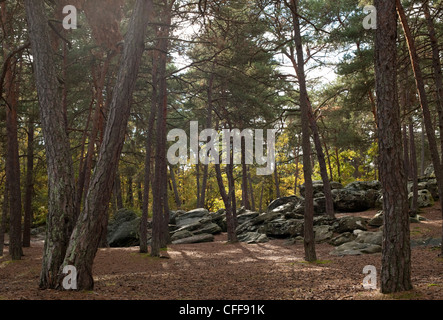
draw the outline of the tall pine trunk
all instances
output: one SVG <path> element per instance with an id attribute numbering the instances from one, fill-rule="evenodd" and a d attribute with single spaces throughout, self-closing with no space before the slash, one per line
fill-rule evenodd
<path id="1" fill-rule="evenodd" d="M 65 120 L 59 92 L 59 85 L 51 43 L 48 24 L 48 18 L 45 13 L 44 0 L 26 0 L 25 5 L 34 65 L 34 73 L 40 108 L 40 118 L 45 144 L 47 163 L 49 197 L 48 202 L 47 228 L 40 281 L 40 288 L 54 288 L 58 285 L 57 276 L 65 254 L 71 232 L 74 224 L 75 210 L 75 190 L 73 166 L 70 150 L 70 145 L 66 130 Z"/>
<path id="2" fill-rule="evenodd" d="M 164 20 L 161 20 L 161 26 L 157 34 L 158 38 L 158 48 L 161 50 L 157 57 L 158 59 L 153 63 L 158 63 L 158 79 L 159 83 L 158 90 L 157 122 L 156 127 L 156 143 L 155 164 L 153 196 L 153 214 L 152 227 L 151 256 L 160 257 L 160 248 L 167 246 L 169 234 L 168 229 L 169 212 L 167 194 L 167 170 L 166 147 L 166 140 L 167 98 L 167 77 L 166 73 L 167 61 L 167 57 L 171 19 L 170 3 L 166 0 L 162 3 L 163 9 L 161 15 Z"/>
<path id="3" fill-rule="evenodd" d="M 437 182 L 438 185 L 439 199 L 443 199 L 443 166 L 440 157 L 431 114 L 424 82 L 414 39 L 410 30 L 406 16 L 400 0 L 396 0 L 396 4 L 397 10 L 404 32 L 408 46 L 410 58 L 416 84 L 419 99 L 423 114 L 424 123 L 430 149 L 432 162 L 433 164 Z M 442 216 L 443 214 L 443 201 L 441 201 Z M 443 245 L 441 249 L 441 254 L 443 254 Z M 439 121 L 443 121 L 443 120 L 440 116 Z M 443 233 L 443 224 L 442 226 L 442 235 Z"/>
<path id="4" fill-rule="evenodd" d="M 405 173 L 402 169 L 404 166 L 400 117 L 400 111 L 397 93 L 397 50 L 396 46 L 397 34 L 397 20 L 395 4 L 392 0 L 376 0 L 377 16 L 377 24 L 375 47 L 376 56 L 375 61 L 376 78 L 377 110 L 379 150 L 379 167 L 383 193 L 384 224 L 383 229 L 382 255 L 381 288 L 381 293 L 388 293 L 408 290 L 412 289 L 411 278 L 411 261 L 408 204 L 408 198 Z"/>
<path id="5" fill-rule="evenodd" d="M 33 217 L 32 207 L 33 185 L 34 158 L 34 119 L 32 113 L 28 120 L 27 134 L 28 138 L 27 144 L 27 164 L 25 185 L 26 185 L 25 193 L 24 210 L 24 216 L 23 239 L 23 247 L 30 247 L 31 230 L 31 226 Z"/>
<path id="6" fill-rule="evenodd" d="M 131 105 L 131 98 L 144 50 L 144 41 L 148 22 L 147 18 L 152 11 L 152 0 L 137 0 L 134 7 L 125 38 L 125 44 L 109 110 L 106 126 L 95 170 L 90 183 L 83 210 L 80 215 L 73 231 L 62 267 L 68 265 L 74 266 L 77 270 L 77 290 L 92 290 L 94 285 L 92 274 L 93 263 L 103 230 L 119 160 L 124 141 Z M 62 279 L 61 273 L 57 281 Z"/>
<path id="7" fill-rule="evenodd" d="M 146 151 L 144 165 L 144 181 L 143 200 L 142 213 L 140 225 L 140 253 L 148 253 L 147 234 L 148 219 L 149 197 L 151 177 L 151 165 L 152 147 L 155 143 L 154 134 L 154 130 L 155 120 L 157 112 L 157 90 L 158 86 L 157 79 L 157 68 L 156 63 L 153 58 L 152 80 L 151 109 L 148 121 L 148 126 L 146 136 Z M 153 53 L 153 57 L 157 54 L 158 53 Z"/>
<path id="8" fill-rule="evenodd" d="M 313 217 L 314 213 L 313 194 L 311 158 L 310 125 L 309 106 L 304 67 L 304 61 L 299 19 L 298 12 L 298 0 L 292 0 L 290 5 L 292 13 L 294 32 L 294 43 L 296 48 L 297 58 L 297 72 L 300 91 L 300 106 L 301 112 L 302 134 L 303 168 L 305 183 L 305 199 L 304 222 L 304 239 L 305 259 L 310 262 L 317 260 L 315 248 L 315 239 L 313 227 Z"/>

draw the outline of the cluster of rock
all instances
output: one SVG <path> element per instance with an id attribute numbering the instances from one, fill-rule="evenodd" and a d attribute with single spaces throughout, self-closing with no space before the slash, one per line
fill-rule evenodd
<path id="1" fill-rule="evenodd" d="M 380 227 L 383 223 L 383 212 L 379 211 L 372 219 L 367 219 L 350 215 L 339 218 L 330 217 L 325 215 L 325 198 L 323 192 L 323 185 L 321 181 L 314 181 L 314 227 L 315 239 L 317 243 L 327 242 L 335 247 L 331 254 L 339 255 L 381 252 L 381 231 L 368 231 L 368 227 Z M 238 226 L 236 232 L 239 241 L 249 243 L 262 243 L 274 238 L 287 239 L 288 243 L 294 243 L 302 239 L 304 227 L 304 189 L 302 185 L 301 192 L 302 197 L 292 196 L 279 198 L 273 201 L 264 213 L 260 213 L 243 209 L 237 211 Z M 200 208 L 189 211 L 171 211 L 169 225 L 172 244 L 182 244 L 214 241 L 214 235 L 227 231 L 226 215 L 223 209 L 213 213 L 205 209 Z M 335 212 L 359 212 L 374 208 L 382 208 L 382 198 L 381 185 L 379 181 L 372 181 L 368 182 L 356 181 L 345 186 L 333 181 L 331 185 Z M 130 210 L 122 209 L 117 212 L 108 224 L 108 242 L 111 247 L 120 247 L 135 246 L 139 244 L 139 228 L 140 218 Z M 431 206 L 438 195 L 435 178 L 430 174 L 419 181 L 419 207 Z M 411 217 L 411 222 L 419 222 L 421 217 Z M 407 185 L 411 192 L 413 185 Z M 147 232 L 150 234 L 150 225 Z"/>

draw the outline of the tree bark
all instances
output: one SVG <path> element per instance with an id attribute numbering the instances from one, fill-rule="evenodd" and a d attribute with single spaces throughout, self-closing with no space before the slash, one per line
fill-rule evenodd
<path id="1" fill-rule="evenodd" d="M 274 180 L 276 192 L 276 198 L 280 198 L 281 196 L 280 191 L 279 178 L 277 168 L 278 168 L 277 161 L 275 164 L 274 176 Z"/>
<path id="2" fill-rule="evenodd" d="M 151 0 L 137 0 L 134 7 L 125 38 L 125 44 L 116 83 L 114 89 L 105 130 L 95 170 L 85 200 L 84 208 L 73 231 L 58 280 L 62 280 L 62 267 L 73 264 L 77 271 L 77 290 L 92 290 L 94 285 L 92 274 L 92 267 L 104 226 L 105 221 L 120 156 L 124 141 L 127 124 L 130 113 L 132 92 L 133 92 L 144 48 L 145 35 L 149 19 L 148 18 L 152 12 L 153 5 Z"/>
<path id="3" fill-rule="evenodd" d="M 55 66 L 48 27 L 48 19 L 45 13 L 44 0 L 25 0 L 26 13 L 29 29 L 29 34 L 32 50 L 36 86 L 39 99 L 41 124 L 44 135 L 47 163 L 49 196 L 46 237 L 44 249 L 42 269 L 40 279 L 40 288 L 54 288 L 58 285 L 57 276 L 64 257 L 75 219 L 75 189 L 72 158 L 71 157 L 69 140 L 66 132 L 65 121 L 59 93 L 59 86 Z"/>
<path id="4" fill-rule="evenodd" d="M 172 184 L 175 200 L 177 208 L 180 208 L 181 206 L 181 202 L 180 197 L 178 192 L 177 183 L 175 177 L 174 169 L 170 164 L 169 166 L 170 176 Z"/>
<path id="5" fill-rule="evenodd" d="M 424 122 L 433 164 L 438 186 L 439 198 L 443 200 L 443 168 L 438 150 L 437 142 L 433 125 L 428 101 L 421 69 L 419 63 L 419 59 L 415 45 L 415 42 L 412 36 L 403 7 L 400 0 L 396 0 L 396 4 L 397 10 L 404 32 L 408 46 L 411 63 L 413 70 L 419 99 L 423 114 Z M 443 214 L 443 201 L 441 201 L 442 216 Z M 443 256 L 443 245 L 440 252 Z M 443 224 L 442 226 L 442 235 L 443 233 Z M 441 117 L 439 120 L 443 121 Z"/>
<path id="6" fill-rule="evenodd" d="M 26 187 L 25 191 L 24 214 L 23 243 L 23 247 L 30 247 L 31 230 L 31 226 L 33 218 L 32 204 L 33 192 L 33 188 L 34 184 L 33 182 L 34 160 L 34 118 L 31 112 L 28 120 L 27 137 L 28 135 L 27 148 L 27 159 L 26 182 L 25 180 Z"/>
<path id="7" fill-rule="evenodd" d="M 149 199 L 149 195 L 151 179 L 151 164 L 152 148 L 155 143 L 154 134 L 154 128 L 157 111 L 157 91 L 158 87 L 157 78 L 157 67 L 155 62 L 153 58 L 152 81 L 151 109 L 148 121 L 148 125 L 146 137 L 146 146 L 144 178 L 143 204 L 141 221 L 140 226 L 140 253 L 148 253 L 147 236 L 148 215 Z M 156 53 L 153 53 L 153 57 L 154 57 Z"/>
<path id="8" fill-rule="evenodd" d="M 309 106 L 304 67 L 304 61 L 299 19 L 298 12 L 298 0 L 291 0 L 290 7 L 292 14 L 294 33 L 294 42 L 297 54 L 297 72 L 300 90 L 300 106 L 301 112 L 302 134 L 303 166 L 305 185 L 305 199 L 304 222 L 304 239 L 305 259 L 310 262 L 317 260 L 315 249 L 315 240 L 313 228 L 313 217 L 314 213 L 313 194 L 311 156 L 310 131 Z"/>
<path id="9" fill-rule="evenodd" d="M 395 4 L 392 0 L 375 0 L 377 12 L 377 25 L 375 47 L 376 56 L 375 61 L 378 131 L 380 170 L 380 175 L 383 192 L 383 202 L 384 218 L 382 252 L 381 293 L 388 293 L 408 290 L 412 289 L 411 278 L 411 261 L 408 204 L 405 172 L 400 169 L 404 166 L 400 117 L 400 111 L 397 92 L 397 55 L 396 51 L 397 29 L 397 20 Z"/>
<path id="10" fill-rule="evenodd" d="M 440 146 L 442 154 L 443 152 L 443 83 L 442 66 L 440 60 L 440 54 L 438 42 L 433 20 L 430 13 L 429 9 L 428 0 L 423 3 L 424 14 L 426 19 L 429 37 L 431 43 L 432 53 L 432 64 L 437 97 L 436 101 L 438 114 L 439 118 L 440 140 Z"/>
<path id="11" fill-rule="evenodd" d="M 414 131 L 412 117 L 409 120 L 409 131 L 410 153 L 410 165 L 411 163 L 410 172 L 410 177 L 413 183 L 413 194 L 412 203 L 410 207 L 410 211 L 411 215 L 416 215 L 418 212 L 418 176 L 417 159 L 415 142 L 414 135 Z"/>
<path id="12" fill-rule="evenodd" d="M 6 50 L 4 50 L 5 70 L 6 70 L 4 87 L 5 91 L 5 96 L 4 100 L 6 104 L 6 132 L 7 142 L 5 168 L 9 191 L 10 228 L 9 233 L 9 250 L 12 260 L 20 260 L 22 252 L 21 222 L 22 218 L 20 172 L 19 152 L 18 135 L 17 137 L 18 124 L 17 111 L 19 96 L 19 83 L 16 77 L 16 59 L 7 59 L 7 50 L 10 46 L 6 39 L 11 36 L 12 32 L 8 26 L 7 20 L 13 19 L 12 15 L 8 12 L 5 1 L 1 5 L 1 18 L 5 39 L 3 39 L 2 44 Z"/>
<path id="13" fill-rule="evenodd" d="M 8 222 L 9 202 L 9 196 L 7 179 L 6 178 L 5 184 L 4 195 L 2 207 L 2 217 L 0 227 L 0 256 L 3 256 L 4 247 L 5 235 L 7 228 Z"/>
<path id="14" fill-rule="evenodd" d="M 160 52 L 157 57 L 159 86 L 158 91 L 158 105 L 156 131 L 157 136 L 156 141 L 157 141 L 155 159 L 155 164 L 154 181 L 155 187 L 153 190 L 153 212 L 152 229 L 151 252 L 151 256 L 160 256 L 160 248 L 165 247 L 168 241 L 169 234 L 167 225 L 168 221 L 169 213 L 167 193 L 167 170 L 166 147 L 166 140 L 167 96 L 167 80 L 166 76 L 167 56 L 169 41 L 168 39 L 170 31 L 172 2 L 165 0 L 163 2 L 163 11 L 161 15 L 164 19 L 158 33 L 158 45 Z"/>
<path id="15" fill-rule="evenodd" d="M 212 68 L 208 84 L 208 88 L 207 92 L 208 102 L 206 120 L 206 129 L 212 129 L 212 123 L 213 101 L 213 85 L 215 76 L 214 71 L 215 67 L 215 63 L 214 61 Z M 203 208 L 205 204 L 208 173 L 209 166 L 204 164 L 203 170 L 203 174 L 201 190 L 201 194 L 198 198 L 199 201 L 197 206 Z M 211 141 L 209 136 L 207 142 Z"/>

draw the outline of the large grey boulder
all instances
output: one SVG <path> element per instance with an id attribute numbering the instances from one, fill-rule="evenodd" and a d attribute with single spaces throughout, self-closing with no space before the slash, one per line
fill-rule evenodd
<path id="1" fill-rule="evenodd" d="M 343 188 L 347 189 L 350 189 L 359 191 L 376 190 L 381 190 L 382 186 L 381 187 L 381 182 L 377 180 L 372 180 L 374 181 L 355 181 L 350 183 Z"/>
<path id="2" fill-rule="evenodd" d="M 192 232 L 194 235 L 207 233 L 208 234 L 212 234 L 214 235 L 219 234 L 223 231 L 222 230 L 217 224 L 210 222 L 206 224 L 203 224 L 201 228 L 197 229 Z"/>
<path id="3" fill-rule="evenodd" d="M 186 212 L 178 212 L 176 216 L 175 217 L 175 223 L 177 227 L 178 228 L 182 227 L 186 225 L 190 225 L 195 223 L 198 222 L 204 218 L 211 219 L 210 215 L 208 210 L 203 208 L 199 208 Z"/>
<path id="4" fill-rule="evenodd" d="M 434 204 L 434 200 L 432 195 L 430 191 L 426 189 L 421 189 L 423 190 L 418 190 L 418 196 L 417 201 L 419 209 L 420 208 L 429 207 L 433 205 Z M 408 196 L 410 207 L 412 207 L 412 204 L 413 194 L 411 191 Z"/>
<path id="5" fill-rule="evenodd" d="M 376 213 L 373 218 L 372 218 L 368 221 L 368 225 L 374 227 L 379 227 L 383 225 L 384 218 L 383 211 L 381 210 Z"/>
<path id="6" fill-rule="evenodd" d="M 116 212 L 113 218 L 109 220 L 108 227 L 107 239 L 109 247 L 130 247 L 139 245 L 139 235 L 140 219 L 133 211 L 123 208 Z"/>
<path id="7" fill-rule="evenodd" d="M 303 233 L 303 228 L 304 224 L 303 220 L 293 219 L 285 220 L 287 219 L 277 219 L 268 222 L 264 225 L 263 230 L 265 234 L 269 237 L 284 238 L 290 237 L 294 237 Z"/>
<path id="8" fill-rule="evenodd" d="M 177 231 L 171 235 L 171 241 L 173 242 L 184 238 L 188 238 L 193 236 L 194 234 L 187 230 L 181 230 Z"/>
<path id="9" fill-rule="evenodd" d="M 382 235 L 383 237 L 382 231 L 378 231 L 374 232 L 368 231 L 355 230 L 354 232 L 357 236 L 355 240 L 355 242 L 361 243 L 372 244 L 381 246 L 382 244 Z"/>
<path id="10" fill-rule="evenodd" d="M 320 197 L 324 196 L 323 183 L 323 181 L 321 180 L 316 180 L 314 181 L 313 182 L 313 187 L 314 197 Z M 340 189 L 344 188 L 342 184 L 338 182 L 332 181 L 330 183 L 331 190 Z M 305 195 L 305 186 L 303 183 L 300 187 L 300 195 L 304 197 Z"/>
<path id="11" fill-rule="evenodd" d="M 338 220 L 338 224 L 335 230 L 337 233 L 352 232 L 357 229 L 365 231 L 367 230 L 367 221 L 365 218 L 352 216 L 346 216 L 339 219 Z"/>
<path id="12" fill-rule="evenodd" d="M 356 237 L 353 241 L 346 242 L 336 247 L 334 250 L 329 253 L 332 255 L 351 255 L 370 254 L 374 253 L 381 252 L 382 248 L 382 231 L 373 232 L 358 230 L 356 230 L 353 232 Z"/>
<path id="13" fill-rule="evenodd" d="M 375 206 L 375 194 L 372 194 L 373 190 L 369 195 L 368 192 L 370 191 L 363 191 L 352 189 L 342 188 L 344 189 L 338 189 L 332 190 L 333 197 L 335 210 L 343 212 L 358 212 L 367 210 Z"/>
<path id="14" fill-rule="evenodd" d="M 189 244 L 206 242 L 210 242 L 214 241 L 214 236 L 211 234 L 202 233 L 202 234 L 192 236 L 172 241 L 172 244 Z"/>
<path id="15" fill-rule="evenodd" d="M 326 242 L 330 240 L 333 236 L 333 229 L 331 226 L 325 225 L 320 225 L 312 227 L 314 228 L 315 241 L 318 243 Z"/>
<path id="16" fill-rule="evenodd" d="M 299 202 L 300 198 L 296 197 L 298 196 L 292 195 L 294 196 L 282 197 L 274 200 L 268 205 L 267 210 L 268 212 L 273 210 L 283 205 L 290 204 L 295 204 Z"/>
<path id="17" fill-rule="evenodd" d="M 250 244 L 257 243 L 264 243 L 269 241 L 269 239 L 265 234 L 257 232 L 246 232 L 237 236 L 238 241 L 243 242 Z"/>
<path id="18" fill-rule="evenodd" d="M 334 248 L 335 249 L 329 253 L 332 255 L 340 256 L 349 255 L 354 255 L 369 254 L 381 252 L 382 249 L 381 246 L 372 244 L 364 243 L 360 243 L 355 241 L 351 241 L 343 244 Z"/>
<path id="19" fill-rule="evenodd" d="M 357 236 L 352 232 L 344 232 L 344 233 L 337 235 L 339 236 L 334 237 L 328 241 L 329 244 L 335 246 L 339 246 L 345 243 L 355 240 Z"/>

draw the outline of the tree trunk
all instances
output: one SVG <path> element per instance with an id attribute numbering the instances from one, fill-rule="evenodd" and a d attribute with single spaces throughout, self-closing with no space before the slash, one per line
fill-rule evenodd
<path id="1" fill-rule="evenodd" d="M 126 203 L 128 207 L 133 208 L 134 206 L 133 186 L 133 178 L 132 176 L 128 176 L 127 179 L 127 186 L 126 199 Z"/>
<path id="2" fill-rule="evenodd" d="M 144 175 L 144 181 L 143 204 L 141 221 L 140 226 L 140 253 L 148 253 L 147 236 L 148 213 L 149 201 L 149 196 L 151 177 L 151 163 L 152 147 L 155 143 L 154 134 L 154 128 L 155 120 L 157 112 L 157 91 L 158 87 L 157 78 L 157 67 L 155 62 L 153 59 L 152 80 L 151 109 L 148 121 L 148 127 L 146 137 L 146 147 Z M 153 53 L 153 57 L 156 55 Z"/>
<path id="3" fill-rule="evenodd" d="M 118 163 L 124 141 L 127 124 L 130 113 L 132 92 L 134 88 L 144 48 L 145 33 L 153 5 L 151 0 L 137 0 L 135 4 L 124 41 L 125 45 L 116 82 L 114 89 L 103 139 L 99 152 L 98 159 L 85 201 L 84 208 L 73 231 L 62 267 L 68 265 L 73 265 L 77 271 L 77 290 L 92 290 L 94 285 L 92 274 L 92 267 L 102 233 L 113 186 L 115 180 Z M 62 279 L 61 273 L 57 281 Z"/>
<path id="4" fill-rule="evenodd" d="M 309 103 L 305 77 L 303 52 L 298 11 L 298 0 L 291 0 L 290 8 L 292 12 L 294 32 L 294 42 L 297 54 L 297 65 L 298 69 L 297 73 L 299 82 L 300 92 L 300 102 L 302 129 L 303 170 L 304 171 L 305 187 L 305 199 L 304 222 L 304 239 L 305 259 L 310 262 L 317 260 L 315 249 L 315 240 L 313 228 L 313 217 L 314 213 L 312 175 L 311 160 L 310 130 L 309 109 Z"/>
<path id="5" fill-rule="evenodd" d="M 47 162 L 49 197 L 46 234 L 40 283 L 40 288 L 54 288 L 58 285 L 57 276 L 64 257 L 75 219 L 75 189 L 72 158 L 71 157 L 69 140 L 66 132 L 65 121 L 59 93 L 59 87 L 48 27 L 48 19 L 45 13 L 44 0 L 25 0 L 25 5 L 33 57 L 34 71 L 37 91 L 39 99 L 41 124 L 44 136 Z"/>
<path id="6" fill-rule="evenodd" d="M 18 128 L 17 117 L 17 110 L 19 98 L 19 82 L 16 78 L 16 59 L 7 59 L 7 50 L 3 50 L 4 52 L 5 68 L 6 72 L 5 77 L 5 87 L 4 85 L 5 95 L 4 101 L 6 104 L 6 133 L 7 143 L 5 164 L 5 168 L 9 191 L 10 228 L 9 233 L 9 250 L 12 260 L 21 260 L 22 251 L 21 222 L 22 218 L 20 174 L 19 149 L 17 132 Z M 1 5 L 1 19 L 4 33 L 4 38 L 2 42 L 4 49 L 9 49 L 9 44 L 6 38 L 11 36 L 12 32 L 8 26 L 7 20 L 14 18 L 7 10 L 5 1 Z"/>
<path id="7" fill-rule="evenodd" d="M 249 208 L 253 211 L 255 211 L 255 199 L 253 187 L 252 182 L 251 176 L 249 168 L 248 169 L 247 175 L 248 181 L 249 189 L 251 201 L 251 208 Z"/>
<path id="8" fill-rule="evenodd" d="M 174 169 L 170 164 L 169 166 L 170 176 L 172 184 L 175 200 L 177 208 L 179 208 L 181 207 L 181 203 L 180 196 L 178 192 L 177 183 L 175 178 Z"/>
<path id="9" fill-rule="evenodd" d="M 411 163 L 410 172 L 410 177 L 413 183 L 413 196 L 411 205 L 410 210 L 411 215 L 416 215 L 418 212 L 418 174 L 416 149 L 415 145 L 414 132 L 412 117 L 409 120 L 409 124 L 410 158 L 410 165 Z"/>
<path id="10" fill-rule="evenodd" d="M 281 198 L 280 189 L 279 181 L 278 170 L 277 171 L 278 167 L 277 161 L 275 164 L 274 175 L 274 181 L 276 192 L 276 198 Z"/>
<path id="11" fill-rule="evenodd" d="M 438 150 L 438 148 L 434 130 L 426 92 L 422 72 L 419 63 L 419 58 L 416 50 L 415 43 L 410 30 L 405 13 L 400 0 L 396 0 L 397 11 L 402 25 L 409 49 L 409 53 L 414 74 L 419 99 L 423 113 L 424 122 L 434 168 L 439 191 L 439 199 L 443 199 L 443 168 Z M 441 201 L 442 216 L 443 214 L 443 201 Z M 443 254 L 443 245 L 441 249 L 441 254 Z M 439 117 L 439 121 L 443 121 L 443 119 Z M 442 235 L 443 233 L 443 224 L 442 226 Z"/>
<path id="12" fill-rule="evenodd" d="M 381 292 L 386 293 L 408 290 L 412 289 L 411 278 L 411 261 L 408 204 L 405 172 L 400 169 L 404 166 L 400 117 L 400 111 L 397 94 L 397 55 L 396 51 L 397 29 L 397 21 L 395 3 L 389 0 L 376 0 L 377 16 L 376 45 L 375 49 L 376 55 L 375 63 L 379 151 L 380 167 L 380 175 L 383 191 L 383 201 L 384 219 L 382 253 Z"/>
<path id="13" fill-rule="evenodd" d="M 333 201 L 330 183 L 327 170 L 324 152 L 323 151 L 317 124 L 314 118 L 312 107 L 308 97 L 307 96 L 308 102 L 309 116 L 311 131 L 313 133 L 314 143 L 320 168 L 320 173 L 322 178 L 323 186 L 323 190 L 325 198 L 325 210 L 327 215 L 331 217 L 335 217 Z"/>
<path id="14" fill-rule="evenodd" d="M 407 181 L 408 180 L 410 176 L 409 169 L 410 168 L 409 157 L 408 135 L 407 128 L 406 124 L 403 124 L 402 128 L 403 140 L 403 150 L 404 156 L 403 154 L 404 162 L 404 170 Z"/>
<path id="15" fill-rule="evenodd" d="M 29 115 L 27 133 L 28 138 L 27 145 L 27 161 L 26 182 L 25 180 L 26 188 L 25 192 L 24 213 L 23 243 L 23 247 L 30 247 L 31 227 L 32 222 L 33 218 L 32 205 L 33 185 L 34 157 L 34 119 L 33 115 Z"/>
<path id="16" fill-rule="evenodd" d="M 432 64 L 436 89 L 436 93 L 437 97 L 436 101 L 439 118 L 440 139 L 441 151 L 443 154 L 443 81 L 442 68 L 440 60 L 440 54 L 438 42 L 433 20 L 429 11 L 428 1 L 424 1 L 423 7 L 427 25 L 432 51 Z"/>
<path id="17" fill-rule="evenodd" d="M 166 135 L 167 99 L 167 84 L 166 73 L 167 57 L 171 19 L 170 3 L 166 0 L 164 0 L 162 16 L 165 20 L 163 21 L 158 33 L 158 46 L 161 52 L 157 55 L 159 88 L 158 89 L 158 109 L 156 131 L 157 136 L 156 141 L 157 141 L 155 161 L 154 183 L 156 187 L 153 190 L 153 212 L 152 229 L 151 252 L 151 256 L 160 256 L 160 248 L 165 247 L 168 241 L 166 240 L 169 234 L 167 226 L 169 211 L 167 201 L 167 171 L 166 148 Z"/>
<path id="18" fill-rule="evenodd" d="M 245 149 L 246 147 L 244 141 L 241 145 L 241 155 L 242 175 L 242 181 L 241 185 L 242 189 L 242 205 L 245 209 L 250 210 L 251 208 L 249 197 L 249 193 L 248 176 L 248 168 L 246 163 L 245 154 L 246 150 Z M 241 138 L 242 141 L 245 138 Z"/>
<path id="19" fill-rule="evenodd" d="M 207 90 L 208 103 L 206 119 L 206 129 L 212 129 L 212 123 L 213 101 L 213 85 L 215 76 L 214 73 L 215 65 L 214 61 L 212 68 L 208 84 L 208 92 Z M 203 208 L 205 204 L 206 192 L 209 166 L 204 164 L 203 170 L 203 174 L 201 190 L 201 194 L 199 197 L 199 202 L 197 206 Z M 211 141 L 209 136 L 207 141 L 207 142 Z"/>
<path id="20" fill-rule="evenodd" d="M 121 181 L 119 172 L 117 171 L 115 178 L 114 186 L 113 191 L 114 189 L 114 193 L 116 200 L 117 206 L 117 210 L 124 208 L 123 201 L 121 186 Z"/>
<path id="21" fill-rule="evenodd" d="M 3 256 L 5 236 L 5 234 L 7 230 L 8 222 L 9 202 L 9 196 L 7 179 L 6 178 L 5 184 L 4 195 L 2 207 L 2 217 L 0 227 L 0 256 Z"/>

